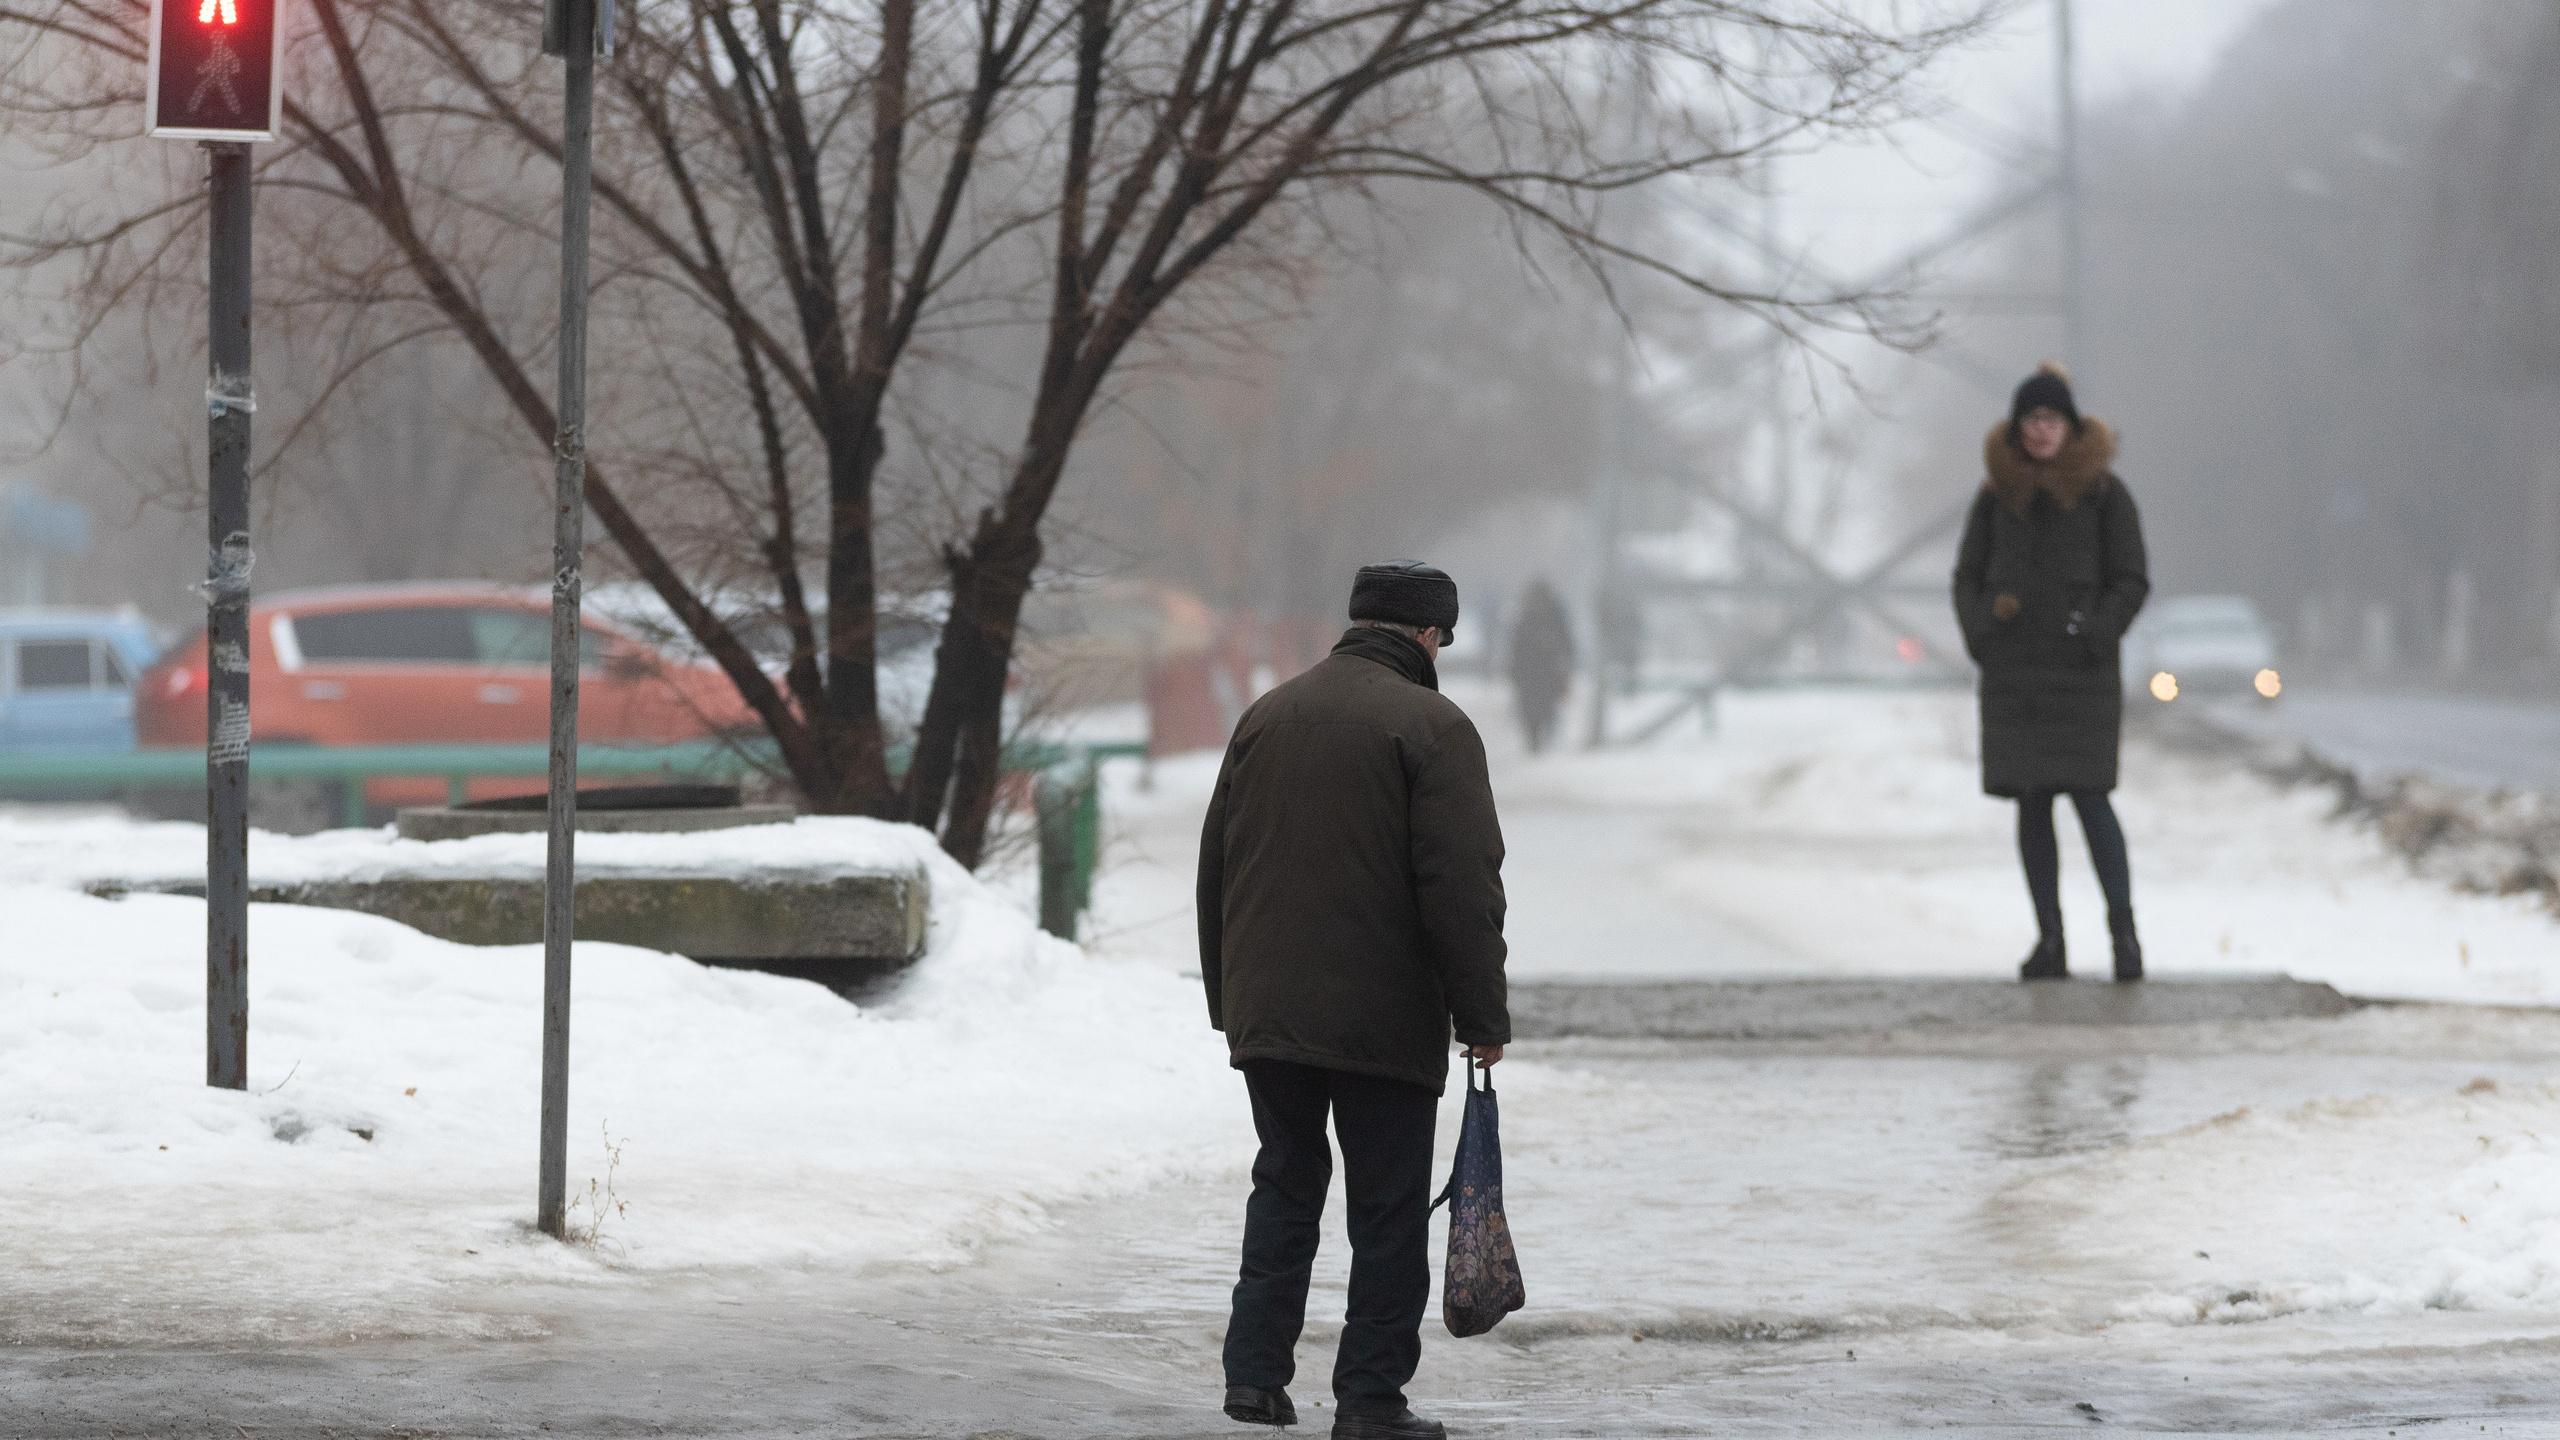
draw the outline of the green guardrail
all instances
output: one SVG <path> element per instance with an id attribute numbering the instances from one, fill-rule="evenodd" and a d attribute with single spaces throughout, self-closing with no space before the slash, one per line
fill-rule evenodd
<path id="1" fill-rule="evenodd" d="M 1143 744 L 1025 741 L 1007 747 L 1005 770 L 1032 775 L 1040 857 L 1042 925 L 1070 940 L 1090 900 L 1101 847 L 1099 767 L 1106 759 L 1145 754 Z M 252 780 L 325 780 L 341 784 L 341 817 L 351 828 L 365 824 L 364 781 L 381 778 L 441 778 L 450 803 L 461 803 L 473 778 L 528 778 L 548 775 L 548 745 L 525 743 L 340 747 L 282 744 L 253 746 L 249 760 Z M 0 794 L 23 798 L 97 791 L 199 788 L 206 782 L 205 752 L 185 749 L 20 748 L 0 750 Z M 731 780 L 777 768 L 776 750 L 770 740 L 702 741 L 656 746 L 581 746 L 578 761 L 581 778 Z M 890 757 L 893 772 L 904 772 L 907 750 L 900 746 Z"/>
<path id="2" fill-rule="evenodd" d="M 286 744 L 253 746 L 248 764 L 252 780 L 329 780 L 343 783 L 342 817 L 351 827 L 365 824 L 364 780 L 438 778 L 445 781 L 449 800 L 459 804 L 470 779 L 540 777 L 549 773 L 546 743 L 338 747 Z M 205 783 L 206 761 L 202 750 L 28 748 L 0 750 L 0 790 L 20 796 L 101 790 L 200 787 Z M 646 747 L 582 745 L 578 762 L 582 777 L 736 778 L 758 768 L 754 748 L 715 740 Z"/>

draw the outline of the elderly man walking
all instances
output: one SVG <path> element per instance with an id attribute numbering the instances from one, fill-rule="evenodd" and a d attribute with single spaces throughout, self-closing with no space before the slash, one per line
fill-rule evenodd
<path id="1" fill-rule="evenodd" d="M 1243 1072 L 1260 1143 L 1224 1357 L 1227 1415 L 1252 1424 L 1295 1425 L 1290 1383 L 1332 1165 L 1325 1133 L 1328 1113 L 1343 1156 L 1352 1260 L 1347 1309 L 1333 1376 L 1336 1440 L 1433 1440 L 1445 1428 L 1410 1411 L 1402 1388 L 1415 1372 L 1430 1282 L 1427 1248 L 1433 1131 L 1453 1036 L 1479 1064 L 1494 1064 L 1510 1037 L 1504 972 L 1502 843 L 1480 738 L 1464 712 L 1437 692 L 1436 658 L 1459 618 L 1455 582 L 1428 564 L 1398 562 L 1359 570 L 1348 611 L 1354 623 L 1322 663 L 1264 695 L 1243 715 L 1227 751 L 1204 827 L 1198 884 L 1202 971 L 1211 1023 L 1227 1035 L 1233 1066 Z"/>

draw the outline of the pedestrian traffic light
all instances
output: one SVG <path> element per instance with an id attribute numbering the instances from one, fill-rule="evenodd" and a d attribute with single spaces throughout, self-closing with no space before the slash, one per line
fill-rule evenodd
<path id="1" fill-rule="evenodd" d="M 282 104 L 277 80 L 280 51 L 279 0 L 152 0 L 146 103 L 146 133 L 152 137 L 225 141 L 262 141 L 275 139 Z"/>

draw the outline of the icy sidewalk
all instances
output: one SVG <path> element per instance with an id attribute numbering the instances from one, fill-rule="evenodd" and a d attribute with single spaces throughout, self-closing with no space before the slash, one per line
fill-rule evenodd
<path id="1" fill-rule="evenodd" d="M 1455 1342 L 1427 1319 L 1416 1403 L 1474 1439 L 1871 1434 L 1909 1426 L 2006 1437 L 2106 1425 L 2197 1433 L 2549 1433 L 2560 1412 L 2528 1378 L 2560 1359 L 2541 1171 L 2560 1100 L 2535 1082 L 2560 1051 L 2560 1015 L 2411 1006 L 2322 1021 L 2108 1030 L 2074 1027 L 1828 1037 L 1817 1045 L 1573 1042 L 1524 1045 L 1502 1069 L 1510 1206 L 1531 1303 L 1487 1337 Z M 983 1250 L 970 1267 L 712 1269 L 506 1286 L 508 1303 L 554 1321 L 542 1337 L 110 1351 L 0 1347 L 0 1393 L 55 1420 L 47 1436 L 155 1433 L 211 1416 L 260 1436 L 340 1433 L 1025 1436 L 1054 1440 L 1181 1440 L 1237 1433 L 1218 1416 L 1219 1353 L 1245 1181 L 1227 1172 L 1052 1209 L 1052 1224 Z M 1338 1194 L 1321 1254 L 1295 1393 L 1319 1435 L 1345 1277 Z M 1201 1087 L 1242 1109 L 1234 1084 Z"/>
<path id="2" fill-rule="evenodd" d="M 1527 1046 L 1506 1074 L 1506 1124 L 1532 1306 L 1511 1334 L 1586 1350 L 1608 1343 L 1631 1373 L 1660 1368 L 1632 1334 L 1711 1346 L 1779 1342 L 1790 1365 L 1881 1345 L 1920 1364 L 2025 1342 L 2065 1346 L 2056 1362 L 2191 1365 L 2247 1347 L 2262 1360 L 2307 1349 L 2551 1342 L 2560 1300 L 2552 1140 L 2560 1140 L 2560 1016 L 2419 1008 L 2318 1022 L 2113 1030 L 2073 1027 L 1791 1046 Z M 2004 804 L 1979 794 L 1970 696 L 1959 693 L 1777 693 L 1730 697 L 1718 731 L 1631 751 L 1522 754 L 1497 693 L 1453 686 L 1488 734 L 1506 829 L 1514 974 L 1563 977 L 2011 975 L 2032 930 Z M 2328 822 L 2325 793 L 2280 791 L 2232 765 L 2165 755 L 2134 740 L 2118 805 L 2133 840 L 2138 903 L 2157 974 L 2282 971 L 2365 996 L 2535 1005 L 2559 998 L 2560 926 L 2529 901 L 2464 895 L 2414 875 L 2367 830 Z M 1114 861 L 1101 887 L 1094 948 L 1178 971 L 1190 969 L 1189 878 L 1214 755 L 1113 771 Z M 2103 908 L 2065 806 L 2067 908 L 2083 973 L 2104 963 Z M 1201 1323 L 1215 1320 L 1207 1267 L 1192 1279 Z M 1149 1288 L 1118 1308 L 1139 1314 L 1176 1300 Z M 2211 1338 L 2266 1319 L 2244 1347 Z"/>
<path id="3" fill-rule="evenodd" d="M 1050 1206 L 1236 1164 L 1240 1141 L 1221 1094 L 1198 1083 L 1224 1068 L 1193 991 L 1155 969 L 1095 960 L 1047 936 L 937 853 L 923 833 L 852 819 L 678 839 L 703 867 L 855 850 L 931 867 L 936 903 L 926 958 L 882 1006 L 860 1010 L 817 986 L 607 944 L 577 947 L 571 1135 L 572 1220 L 593 1242 L 565 1247 L 531 1235 L 541 970 L 538 949 L 452 946 L 373 916 L 264 905 L 251 912 L 251 1087 L 245 1095 L 202 1086 L 203 912 L 200 901 L 149 895 L 97 900 L 64 885 L 103 862 L 148 866 L 193 829 L 80 822 L 47 839 L 39 823 L 11 822 L 7 880 L 46 870 L 56 884 L 0 884 L 10 923 L 0 971 L 0 1340 L 304 1342 L 372 1335 L 532 1333 L 547 1323 L 514 1298 L 530 1282 L 625 1286 L 673 1271 L 774 1266 L 950 1265 L 1043 1224 Z M 336 847 L 382 843 L 370 834 L 320 838 Z"/>
<path id="4" fill-rule="evenodd" d="M 2414 1007 L 2319 1021 L 2129 1029 L 2070 1027 L 1836 1037 L 1805 1045 L 1554 1042 L 1523 1046 L 1503 1091 L 1510 1216 L 1532 1302 L 1485 1341 L 1454 1342 L 1430 1327 L 1417 1391 L 1475 1434 L 1867 1433 L 1897 1422 L 2082 1426 L 2090 1402 L 2110 1421 L 2220 1431 L 2350 1423 L 2427 1413 L 2490 1417 L 2537 1398 L 2516 1377 L 2560 1354 L 2549 1144 L 2560 1096 L 2539 1083 L 2560 1051 L 2560 1016 Z M 1056 1337 L 1079 1328 L 1132 1337 L 1125 1354 L 1180 1349 L 1195 1376 L 1212 1375 L 1234 1224 L 1215 1199 L 1156 1192 L 1123 1206 L 1110 1248 L 1141 1245 L 1148 1264 L 1104 1274 L 1078 1270 L 1049 1237 L 1020 1248 L 1067 1269 L 1069 1289 L 1034 1318 Z M 1343 1239 L 1329 1228 L 1312 1317 L 1340 1314 Z M 1300 1362 L 1317 1376 L 1334 1329 L 1320 1323 Z M 1175 1393 L 1186 1372 L 1166 1362 L 1159 1383 Z"/>

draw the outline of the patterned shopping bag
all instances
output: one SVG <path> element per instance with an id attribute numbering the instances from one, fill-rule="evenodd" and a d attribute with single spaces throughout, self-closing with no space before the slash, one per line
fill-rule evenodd
<path id="1" fill-rule="evenodd" d="M 1464 1116 L 1450 1182 L 1434 1203 L 1452 1202 L 1443 1301 L 1444 1322 L 1454 1336 L 1465 1337 L 1488 1332 L 1503 1316 L 1525 1306 L 1525 1291 L 1503 1205 L 1502 1173 L 1497 1102 L 1488 1070 L 1481 1090 L 1474 1083 L 1479 1068 L 1470 1059 Z"/>

